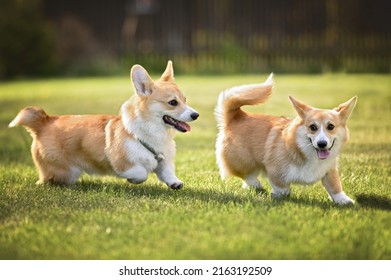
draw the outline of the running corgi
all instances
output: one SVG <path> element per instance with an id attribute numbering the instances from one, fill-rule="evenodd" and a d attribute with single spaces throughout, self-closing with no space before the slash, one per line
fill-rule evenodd
<path id="1" fill-rule="evenodd" d="M 272 197 L 278 198 L 290 195 L 290 187 L 291 183 L 312 184 L 321 180 L 332 200 L 337 204 L 354 204 L 354 201 L 343 192 L 338 172 L 338 157 L 344 144 L 347 142 L 349 134 L 346 123 L 356 103 L 357 97 L 353 97 L 348 101 L 331 110 L 317 109 L 303 103 L 290 96 L 290 101 L 298 114 L 297 118 L 292 119 L 261 114 L 250 114 L 241 110 L 241 106 L 264 103 L 271 94 L 273 86 L 273 74 L 262 84 L 245 85 L 234 87 L 222 92 L 219 96 L 215 113 L 219 129 L 216 145 L 216 157 L 222 179 L 230 175 L 241 178 L 243 182 L 243 187 L 251 187 L 264 192 L 257 177 L 261 173 L 266 175 L 272 187 Z"/>
<path id="2" fill-rule="evenodd" d="M 155 172 L 160 180 L 173 189 L 179 189 L 183 187 L 183 183 L 176 177 L 174 161 L 176 150 L 174 139 L 176 129 L 181 132 L 190 131 L 191 127 L 186 123 L 197 119 L 199 114 L 186 104 L 186 98 L 175 82 L 172 63 L 170 60 L 163 74 L 159 80 L 153 81 L 145 69 L 139 65 L 134 65 L 131 70 L 130 77 L 136 94 L 122 105 L 119 116 L 113 115 L 75 115 L 49 116 L 41 109 L 37 107 L 29 107 L 22 109 L 8 127 L 23 126 L 29 131 L 33 139 L 31 151 L 34 162 L 39 172 L 39 184 L 50 183 L 64 185 L 72 185 L 83 172 L 106 175 L 116 175 L 136 184 L 144 182 L 150 172 Z"/>

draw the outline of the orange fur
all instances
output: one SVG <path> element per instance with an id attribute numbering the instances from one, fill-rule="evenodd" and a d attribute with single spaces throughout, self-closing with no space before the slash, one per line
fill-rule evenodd
<path id="1" fill-rule="evenodd" d="M 275 198 L 290 194 L 290 187 L 291 183 L 311 184 L 321 180 L 333 200 L 339 204 L 353 203 L 353 201 L 343 193 L 337 170 L 337 158 L 348 137 L 346 122 L 355 105 L 356 98 L 351 99 L 333 110 L 323 110 L 314 108 L 290 97 L 292 103 L 298 114 L 296 118 L 292 119 L 261 114 L 249 114 L 239 108 L 244 105 L 251 105 L 264 102 L 270 96 L 272 88 L 271 76 L 265 83 L 235 87 L 220 94 L 216 111 L 219 133 L 216 143 L 216 154 L 221 176 L 224 178 L 230 175 L 242 178 L 244 187 L 251 187 L 261 190 L 261 185 L 257 177 L 261 172 L 267 176 L 273 189 L 272 194 Z"/>
<path id="2" fill-rule="evenodd" d="M 136 94 L 128 101 L 122 104 L 120 116 L 108 115 L 75 115 L 49 116 L 41 109 L 37 107 L 29 107 L 22 109 L 9 126 L 24 126 L 30 133 L 33 139 L 31 150 L 34 162 L 39 172 L 39 183 L 51 183 L 68 185 L 74 183 L 83 172 L 101 174 L 116 175 L 127 179 L 133 183 L 140 183 L 146 180 L 148 173 L 155 172 L 161 180 L 173 189 L 179 189 L 184 185 L 175 175 L 174 156 L 175 158 L 174 128 L 183 132 L 189 131 L 190 127 L 186 122 L 192 121 L 198 118 L 198 113 L 185 104 L 185 96 L 174 81 L 172 64 L 170 60 L 161 78 L 156 82 L 151 79 L 145 69 L 138 65 L 132 66 L 131 77 Z"/>

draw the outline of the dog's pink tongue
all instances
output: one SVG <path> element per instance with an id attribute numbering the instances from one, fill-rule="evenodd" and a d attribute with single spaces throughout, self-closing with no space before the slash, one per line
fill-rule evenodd
<path id="1" fill-rule="evenodd" d="M 191 131 L 191 126 L 184 122 L 178 122 L 178 126 L 185 132 Z"/>
<path id="2" fill-rule="evenodd" d="M 319 160 L 320 159 L 327 159 L 329 157 L 330 153 L 330 151 L 328 150 L 318 150 L 317 152 Z"/>

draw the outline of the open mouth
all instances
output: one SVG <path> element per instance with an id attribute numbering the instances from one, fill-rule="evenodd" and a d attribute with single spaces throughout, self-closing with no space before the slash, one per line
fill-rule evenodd
<path id="1" fill-rule="evenodd" d="M 181 132 L 187 132 L 191 130 L 191 128 L 187 123 L 179 121 L 167 115 L 164 115 L 163 117 L 163 121 L 167 124 L 172 126 L 176 129 Z"/>
<path id="2" fill-rule="evenodd" d="M 327 159 L 329 157 L 330 153 L 330 149 L 319 149 L 315 148 L 317 152 L 318 158 L 322 160 Z"/>
<path id="3" fill-rule="evenodd" d="M 333 147 L 336 139 L 335 138 L 330 148 L 328 149 L 322 148 L 318 148 L 314 147 L 315 151 L 316 150 L 318 158 L 322 160 L 327 159 L 330 155 L 331 150 Z M 312 143 L 312 141 L 310 138 L 310 142 Z"/>

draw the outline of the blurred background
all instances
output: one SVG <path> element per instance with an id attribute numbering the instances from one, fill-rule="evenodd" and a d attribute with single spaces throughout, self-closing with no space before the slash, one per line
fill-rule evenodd
<path id="1" fill-rule="evenodd" d="M 257 0 L 54 0 L 0 0 L 0 79 L 35 76 L 92 75 L 106 75 L 127 72 L 133 64 L 140 63 L 152 72 L 161 72 L 169 58 L 174 61 L 176 73 L 205 74 L 278 72 L 301 73 L 343 72 L 352 73 L 391 73 L 391 0 L 275 0 L 271 1 Z"/>

